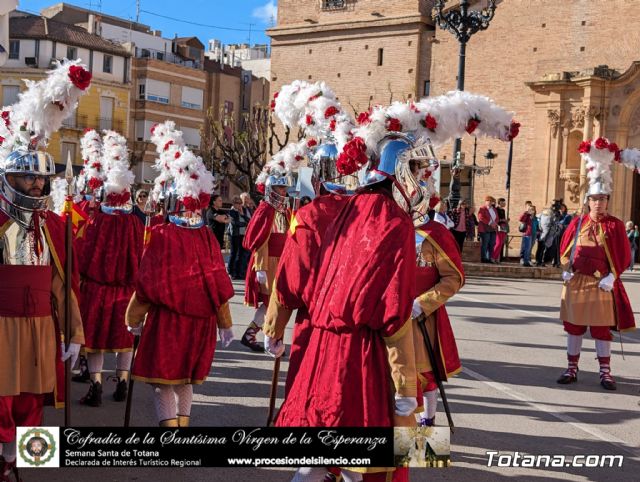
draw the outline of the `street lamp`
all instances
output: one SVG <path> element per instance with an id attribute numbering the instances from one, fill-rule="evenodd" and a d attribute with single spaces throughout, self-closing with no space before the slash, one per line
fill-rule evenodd
<path id="1" fill-rule="evenodd" d="M 446 0 L 436 0 L 432 13 L 433 19 L 441 29 L 446 30 L 454 34 L 460 44 L 457 85 L 457 90 L 464 91 L 465 59 L 466 45 L 472 35 L 481 30 L 486 30 L 495 13 L 496 5 L 496 0 L 488 0 L 487 7 L 479 11 L 469 10 L 469 0 L 460 0 L 458 9 L 445 9 Z M 450 203 L 454 208 L 458 204 L 460 197 L 460 161 L 461 139 L 457 138 L 455 141 L 453 155 L 454 162 L 451 167 L 451 177 L 449 199 Z"/>

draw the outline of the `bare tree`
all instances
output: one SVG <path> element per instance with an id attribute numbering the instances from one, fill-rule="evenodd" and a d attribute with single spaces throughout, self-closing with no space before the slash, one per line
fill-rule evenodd
<path id="1" fill-rule="evenodd" d="M 203 159 L 208 168 L 216 174 L 227 176 L 230 181 L 241 190 L 255 193 L 255 179 L 262 169 L 269 157 L 286 145 L 289 138 L 290 132 L 287 128 L 282 141 L 275 130 L 275 123 L 269 108 L 261 105 L 255 105 L 251 112 L 242 114 L 239 124 L 232 113 L 225 113 L 222 108 L 217 120 L 213 108 L 208 109 L 204 125 L 201 129 Z"/>

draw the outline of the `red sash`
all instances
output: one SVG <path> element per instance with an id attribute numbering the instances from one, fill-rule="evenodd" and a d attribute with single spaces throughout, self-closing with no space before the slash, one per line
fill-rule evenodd
<path id="1" fill-rule="evenodd" d="M 268 242 L 268 253 L 269 257 L 281 257 L 284 247 L 287 235 L 286 233 L 271 233 Z"/>
<path id="2" fill-rule="evenodd" d="M 573 270 L 584 275 L 592 276 L 597 271 L 603 275 L 610 271 L 609 264 L 605 250 L 602 246 L 584 246 L 578 245 L 576 249 L 575 256 L 573 263 Z"/>
<path id="3" fill-rule="evenodd" d="M 2 283 L 0 287 L 0 316 L 11 317 L 43 317 L 52 315 L 51 307 L 52 266 L 1 265 L 0 266 L 0 277 Z"/>
<path id="4" fill-rule="evenodd" d="M 419 296 L 432 288 L 439 280 L 439 274 L 436 268 L 428 266 L 424 267 L 418 266 L 416 269 L 416 278 L 415 287 L 414 298 Z"/>

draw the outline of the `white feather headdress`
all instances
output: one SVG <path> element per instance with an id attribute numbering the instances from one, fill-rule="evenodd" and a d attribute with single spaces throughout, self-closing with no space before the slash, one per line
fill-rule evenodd
<path id="1" fill-rule="evenodd" d="M 104 129 L 102 142 L 103 146 L 103 159 L 105 174 L 105 194 L 107 203 L 112 206 L 121 206 L 126 204 L 130 201 L 131 195 L 130 189 L 136 178 L 129 168 L 129 155 L 126 138 L 114 131 Z"/>

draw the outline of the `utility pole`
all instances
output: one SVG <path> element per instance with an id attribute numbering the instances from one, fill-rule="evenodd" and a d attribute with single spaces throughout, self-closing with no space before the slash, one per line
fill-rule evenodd
<path id="1" fill-rule="evenodd" d="M 136 0 L 136 23 L 139 23 L 140 9 L 140 0 Z"/>

